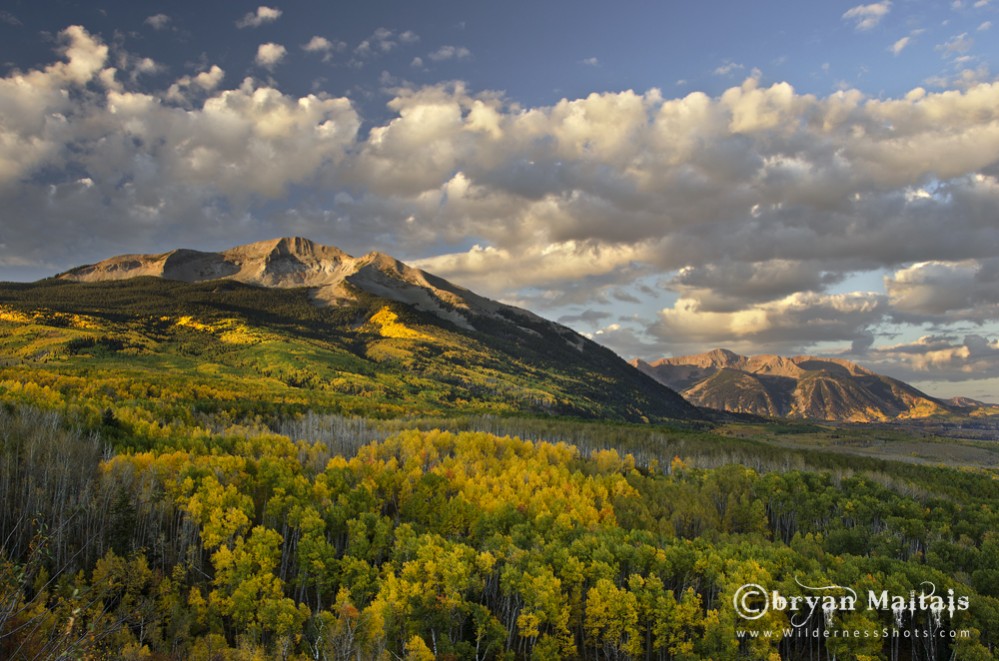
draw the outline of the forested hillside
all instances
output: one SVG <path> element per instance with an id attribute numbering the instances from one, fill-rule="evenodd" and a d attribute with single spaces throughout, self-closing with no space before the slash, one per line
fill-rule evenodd
<path id="1" fill-rule="evenodd" d="M 117 282 L 80 283 L 52 280 L 34 284 L 0 284 L 0 397 L 85 412 L 94 421 L 109 407 L 134 436 L 156 438 L 164 425 L 192 423 L 200 413 L 225 414 L 230 421 L 261 415 L 275 418 L 312 409 L 378 418 L 460 413 L 537 414 L 634 421 L 701 418 L 700 413 L 674 392 L 633 369 L 612 352 L 557 324 L 532 316 L 503 317 L 503 308 L 474 331 L 408 305 L 354 288 L 351 301 L 333 306 L 317 305 L 309 288 L 273 289 L 230 281 L 187 283 L 146 277 Z"/>
<path id="2" fill-rule="evenodd" d="M 598 446 L 621 432 L 589 428 L 583 447 L 521 440 L 478 432 L 403 431 L 383 441 L 361 446 L 362 423 L 312 424 L 327 440 L 308 442 L 245 427 L 204 435 L 201 444 L 166 441 L 146 452 L 123 451 L 111 419 L 99 430 L 85 430 L 54 413 L 8 407 L 0 411 L 4 556 L 0 568 L 0 654 L 6 658 L 393 658 L 504 658 L 807 659 L 842 658 L 989 659 L 999 640 L 999 514 L 995 510 L 999 487 L 991 474 L 840 459 L 836 467 L 820 471 L 750 444 L 702 433 L 629 431 L 641 460 Z M 740 585 L 755 583 L 792 595 L 801 585 L 839 585 L 906 595 L 925 581 L 969 598 L 971 607 L 936 624 L 931 613 L 857 612 L 812 622 L 820 630 L 967 631 L 967 638 L 745 638 L 745 630 L 786 629 L 792 614 L 776 611 L 750 623 L 736 615 L 731 599 Z"/>

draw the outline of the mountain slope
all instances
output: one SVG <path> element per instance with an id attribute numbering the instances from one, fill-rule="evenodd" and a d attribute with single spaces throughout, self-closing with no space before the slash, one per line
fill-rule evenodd
<path id="1" fill-rule="evenodd" d="M 800 356 L 791 358 L 772 355 L 742 356 L 722 348 L 707 353 L 664 359 L 649 363 L 639 360 L 632 361 L 632 365 L 666 385 L 679 391 L 691 402 L 709 408 L 764 416 L 851 422 L 869 422 L 930 417 L 949 413 L 952 407 L 900 381 L 877 374 L 852 362 L 840 359 Z"/>
<path id="2" fill-rule="evenodd" d="M 39 283 L 0 286 L 0 375 L 0 394 L 11 396 L 42 389 L 57 407 L 96 402 L 137 419 L 151 406 L 168 419 L 213 407 L 239 417 L 263 409 L 280 415 L 308 409 L 381 417 L 448 415 L 457 413 L 550 414 L 634 421 L 701 418 L 699 412 L 676 393 L 635 370 L 609 350 L 560 325 L 523 310 L 492 301 L 377 252 L 355 258 L 335 248 L 300 239 L 277 239 L 214 253 L 181 250 L 157 255 L 127 255 L 80 267 Z"/>

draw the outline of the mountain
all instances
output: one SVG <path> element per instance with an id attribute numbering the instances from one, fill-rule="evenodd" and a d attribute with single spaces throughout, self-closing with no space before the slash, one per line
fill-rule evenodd
<path id="1" fill-rule="evenodd" d="M 691 402 L 707 408 L 772 417 L 852 422 L 871 422 L 923 418 L 951 413 L 954 405 L 933 398 L 905 383 L 873 372 L 847 360 L 809 356 L 785 357 L 774 355 L 743 356 L 724 349 L 716 349 L 706 353 L 658 360 L 651 363 L 635 359 L 631 364 L 664 384 L 680 392 Z"/>
<path id="2" fill-rule="evenodd" d="M 477 295 L 430 274 L 408 266 L 383 253 L 373 251 L 356 259 L 336 247 L 321 245 L 300 237 L 269 240 L 236 247 L 218 253 L 181 249 L 159 254 L 121 255 L 95 264 L 78 267 L 56 276 L 57 279 L 85 282 L 99 282 L 149 276 L 185 282 L 202 282 L 222 279 L 271 288 L 309 288 L 317 301 L 332 304 L 354 300 L 351 287 L 428 312 L 469 330 L 475 330 L 469 320 L 474 317 L 494 318 L 505 308 L 508 313 L 515 309 Z M 541 319 L 524 310 L 515 310 L 518 316 Z"/>
<path id="3" fill-rule="evenodd" d="M 182 417 L 207 407 L 236 419 L 260 408 L 282 413 L 316 410 L 381 417 L 469 414 L 545 414 L 632 421 L 702 418 L 700 412 L 672 390 L 633 369 L 611 351 L 562 326 L 527 311 L 486 298 L 376 251 L 359 257 L 300 238 L 280 238 L 216 252 L 177 250 L 160 254 L 123 255 L 73 269 L 38 283 L 0 285 L 0 355 L 13 360 L 0 361 L 0 394 L 47 386 L 60 407 L 84 401 L 83 389 L 115 411 L 159 407 Z M 158 393 L 157 400 L 136 396 L 135 392 Z"/>

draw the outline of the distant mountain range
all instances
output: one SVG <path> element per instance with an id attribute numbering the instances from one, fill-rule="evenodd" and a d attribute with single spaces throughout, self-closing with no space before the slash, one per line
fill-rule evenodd
<path id="1" fill-rule="evenodd" d="M 280 238 L 213 252 L 180 249 L 160 254 L 123 255 L 70 270 L 33 285 L 0 285 L 0 312 L 9 308 L 8 318 L 47 319 L 46 315 L 82 315 L 91 327 L 66 331 L 65 347 L 118 345 L 127 335 L 129 350 L 176 367 L 176 352 L 220 364 L 213 373 L 253 379 L 278 377 L 296 389 L 307 383 L 316 393 L 343 392 L 322 400 L 348 411 L 397 411 L 405 416 L 463 412 L 526 413 L 637 421 L 703 418 L 702 413 L 669 388 L 635 370 L 613 352 L 570 329 L 522 309 L 496 302 L 376 251 L 360 257 L 301 238 Z M 43 348 L 39 343 L 0 349 L 21 355 L 50 357 L 61 351 L 68 370 L 80 356 L 62 347 L 54 330 Z M 198 377 L 212 370 L 197 364 Z M 10 334 L 11 341 L 36 334 Z"/>
<path id="2" fill-rule="evenodd" d="M 877 422 L 919 419 L 950 414 L 966 414 L 981 404 L 964 398 L 947 401 L 936 399 L 901 381 L 878 374 L 847 360 L 809 356 L 785 357 L 774 355 L 743 356 L 724 349 L 716 349 L 706 353 L 658 360 L 650 363 L 640 360 L 631 361 L 633 366 L 680 393 L 692 403 L 702 407 L 768 417 L 851 422 Z"/>

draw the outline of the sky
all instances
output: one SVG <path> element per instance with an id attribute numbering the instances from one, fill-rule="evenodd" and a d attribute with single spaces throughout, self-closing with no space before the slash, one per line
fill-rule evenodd
<path id="1" fill-rule="evenodd" d="M 0 280 L 33 280 L 122 253 L 157 253 L 180 247 L 215 250 L 280 236 L 304 236 L 358 255 L 378 249 L 473 290 L 569 325 L 629 359 L 675 356 L 723 347 L 742 353 L 839 355 L 947 398 L 956 394 L 999 403 L 999 0 L 942 0 L 701 2 L 556 0 L 527 3 L 281 0 L 273 3 L 8 0 L 0 11 Z"/>

